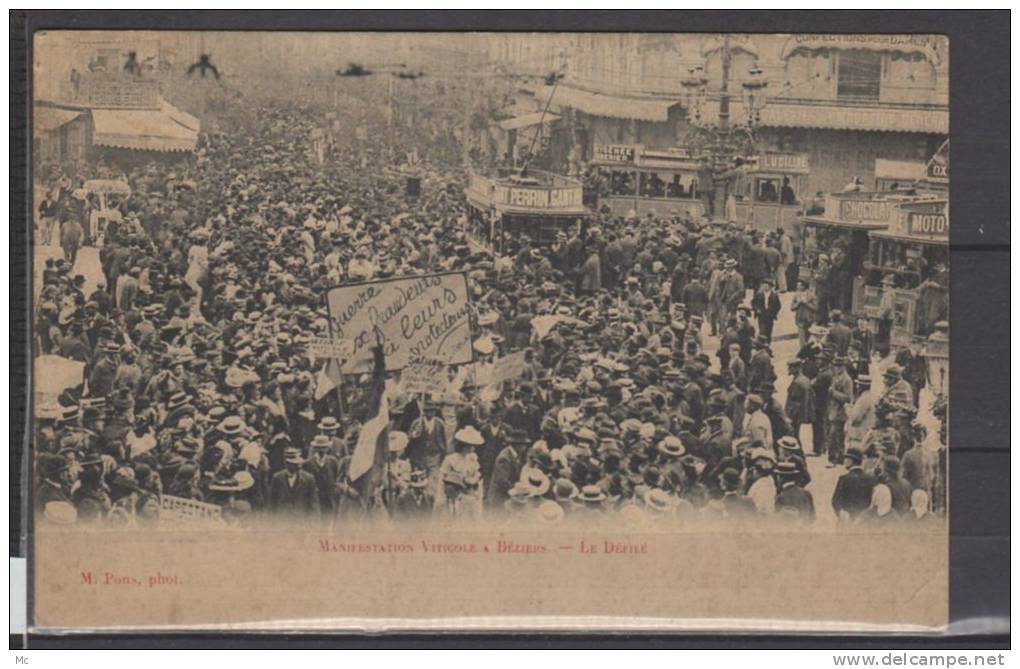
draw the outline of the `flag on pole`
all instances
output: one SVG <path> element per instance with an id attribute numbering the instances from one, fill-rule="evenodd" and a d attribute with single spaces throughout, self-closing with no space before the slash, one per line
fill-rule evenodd
<path id="1" fill-rule="evenodd" d="M 358 438 L 349 467 L 349 478 L 354 482 L 371 470 L 375 462 L 378 443 L 383 443 L 382 437 L 389 421 L 388 400 L 385 390 L 380 398 L 379 413 L 361 427 Z"/>
<path id="2" fill-rule="evenodd" d="M 350 480 L 355 483 L 364 504 L 371 507 L 377 487 L 385 481 L 385 470 L 387 462 L 389 413 L 388 398 L 385 388 L 385 360 L 381 342 L 373 349 L 374 363 L 371 384 L 367 394 L 370 402 L 375 399 L 375 416 L 364 423 L 360 429 L 357 442 L 349 464 L 348 475 Z M 371 416 L 370 410 L 365 413 Z"/>
<path id="3" fill-rule="evenodd" d="M 318 373 L 316 379 L 316 385 L 314 399 L 319 400 L 326 396 L 328 393 L 338 387 L 342 379 L 340 364 L 337 360 L 330 358 Z"/>

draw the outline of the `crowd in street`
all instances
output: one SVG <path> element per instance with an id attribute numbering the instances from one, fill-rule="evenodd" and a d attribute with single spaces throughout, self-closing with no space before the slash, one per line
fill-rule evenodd
<path id="1" fill-rule="evenodd" d="M 460 151 L 447 149 L 448 161 L 430 161 L 430 134 L 414 137 L 422 193 L 410 197 L 389 153 L 375 146 L 386 128 L 370 128 L 366 140 L 339 135 L 325 158 L 311 150 L 308 137 L 325 123 L 320 110 L 279 105 L 230 110 L 191 156 L 121 165 L 103 161 L 42 174 L 39 225 L 62 256 L 45 262 L 34 315 L 34 352 L 84 362 L 84 378 L 38 412 L 34 435 L 36 508 L 43 523 L 135 527 L 198 515 L 242 527 L 264 517 L 334 527 L 365 519 L 464 518 L 553 523 L 599 515 L 677 523 L 706 518 L 763 519 L 812 524 L 819 505 L 829 505 L 841 524 L 902 525 L 940 521 L 945 508 L 945 432 L 917 421 L 926 368 L 916 345 L 880 361 L 870 323 L 834 308 L 796 270 L 790 237 L 677 216 L 615 216 L 600 211 L 583 230 L 566 230 L 549 246 L 523 237 L 498 261 L 467 244 Z M 472 299 L 474 365 L 481 367 L 513 351 L 528 350 L 520 379 L 478 386 L 478 375 L 452 367 L 446 392 L 425 397 L 400 392 L 400 373 L 392 373 L 385 478 L 368 487 L 348 473 L 361 425 L 375 416 L 368 375 L 346 375 L 325 393 L 325 361 L 306 354 L 309 340 L 329 336 L 325 291 L 336 284 L 453 270 L 466 272 Z M 83 185 L 94 177 L 125 180 L 132 194 L 108 199 L 116 209 L 99 240 L 89 225 L 98 200 Z M 787 361 L 773 358 L 774 330 L 786 292 L 799 332 L 798 353 Z M 811 458 L 843 471 L 830 497 L 811 495 Z M 98 245 L 102 281 L 93 288 L 74 267 L 81 247 Z"/>

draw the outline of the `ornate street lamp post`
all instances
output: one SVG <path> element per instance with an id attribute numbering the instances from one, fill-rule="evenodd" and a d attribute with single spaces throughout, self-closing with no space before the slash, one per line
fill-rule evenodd
<path id="1" fill-rule="evenodd" d="M 684 141 L 685 145 L 709 160 L 709 164 L 715 173 L 721 174 L 733 169 L 738 163 L 737 158 L 746 159 L 756 154 L 756 143 L 755 130 L 761 119 L 761 113 L 766 103 L 767 80 L 762 69 L 756 65 L 749 70 L 749 75 L 741 84 L 741 99 L 747 115 L 743 125 L 735 126 L 731 124 L 730 102 L 734 95 L 730 88 L 730 75 L 732 67 L 732 50 L 729 35 L 724 35 L 722 49 L 722 74 L 718 96 L 719 107 L 717 120 L 706 118 L 705 104 L 709 96 L 708 86 L 709 82 L 703 67 L 692 67 L 681 81 L 682 99 L 691 129 Z M 716 216 L 723 215 L 726 189 L 716 189 L 719 202 L 715 207 Z"/>

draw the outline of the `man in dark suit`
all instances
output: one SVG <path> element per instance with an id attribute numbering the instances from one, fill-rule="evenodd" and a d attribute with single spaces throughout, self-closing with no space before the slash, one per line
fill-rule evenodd
<path id="1" fill-rule="evenodd" d="M 751 302 L 751 306 L 758 322 L 760 336 L 765 337 L 767 341 L 771 342 L 774 324 L 781 308 L 779 296 L 773 289 L 773 282 L 771 278 L 766 278 L 761 281 L 761 288 L 755 292 Z"/>
<path id="2" fill-rule="evenodd" d="M 836 355 L 842 356 L 846 356 L 853 334 L 851 329 L 843 323 L 843 316 L 841 311 L 837 309 L 833 309 L 830 313 L 830 324 L 828 332 L 826 336 L 825 343 L 835 350 Z"/>
<path id="3" fill-rule="evenodd" d="M 861 466 L 863 455 L 859 449 L 853 448 L 846 451 L 844 458 L 844 463 L 848 471 L 839 478 L 832 497 L 832 506 L 838 518 L 845 520 L 850 520 L 858 516 L 869 508 L 873 489 L 876 484 L 876 479 L 871 475 L 864 472 Z"/>
<path id="4" fill-rule="evenodd" d="M 69 490 L 74 478 L 70 471 L 70 462 L 65 456 L 49 453 L 40 453 L 36 465 L 39 480 L 35 490 L 35 509 L 40 512 L 44 510 L 47 503 L 52 502 L 61 502 L 70 503 Z"/>
<path id="5" fill-rule="evenodd" d="M 314 474 L 302 470 L 303 460 L 298 449 L 289 447 L 285 452 L 285 469 L 275 474 L 271 480 L 269 494 L 269 508 L 273 514 L 287 515 L 310 516 L 318 515 L 320 508 L 319 496 Z"/>
<path id="6" fill-rule="evenodd" d="M 801 522 L 809 523 L 815 519 L 815 512 L 812 494 L 799 485 L 801 471 L 793 461 L 783 461 L 776 464 L 775 473 L 779 490 L 776 499 L 775 512 L 791 515 Z"/>
<path id="7" fill-rule="evenodd" d="M 833 373 L 831 367 L 831 355 L 827 350 L 823 350 L 817 357 L 819 370 L 812 382 L 812 387 L 814 395 L 814 402 L 815 414 L 813 426 L 813 454 L 819 456 L 825 452 L 825 437 L 827 433 L 828 424 L 827 420 L 829 403 L 829 389 L 832 383 Z"/>
<path id="8" fill-rule="evenodd" d="M 800 426 L 806 424 L 813 424 L 815 418 L 814 393 L 811 381 L 803 372 L 801 360 L 794 358 L 787 363 L 789 374 L 792 378 L 787 391 L 785 410 L 793 428 L 795 436 L 800 440 Z"/>
<path id="9" fill-rule="evenodd" d="M 509 491 L 517 482 L 524 463 L 524 453 L 531 440 L 528 433 L 521 429 L 511 429 L 506 436 L 507 444 L 497 456 L 494 462 L 492 476 L 487 489 L 487 505 L 494 509 L 503 509 L 505 501 L 509 499 Z"/>
<path id="10" fill-rule="evenodd" d="M 748 382 L 750 391 L 755 392 L 758 388 L 776 380 L 776 376 L 768 341 L 763 335 L 759 335 L 754 341 L 753 346 L 755 350 L 748 366 Z"/>
<path id="11" fill-rule="evenodd" d="M 103 353 L 103 357 L 95 364 L 89 376 L 89 392 L 94 397 L 105 397 L 112 391 L 118 368 L 117 356 L 120 350 L 120 346 L 110 340 L 100 345 L 99 349 Z"/>
<path id="12" fill-rule="evenodd" d="M 427 473 L 423 470 L 416 470 L 411 473 L 409 484 L 406 490 L 400 494 L 396 501 L 396 516 L 405 519 L 418 519 L 430 516 L 433 512 L 435 504 L 434 496 L 428 490 L 428 480 Z"/>
<path id="13" fill-rule="evenodd" d="M 311 457 L 303 463 L 302 469 L 313 475 L 318 493 L 319 509 L 324 517 L 330 518 L 336 513 L 337 489 L 336 483 L 339 475 L 339 460 L 330 453 L 332 445 L 332 438 L 324 434 L 313 437 L 311 444 Z"/>
<path id="14" fill-rule="evenodd" d="M 729 345 L 729 362 L 728 369 L 736 387 L 745 393 L 748 392 L 748 373 L 747 364 L 740 356 L 740 343 L 733 343 Z"/>

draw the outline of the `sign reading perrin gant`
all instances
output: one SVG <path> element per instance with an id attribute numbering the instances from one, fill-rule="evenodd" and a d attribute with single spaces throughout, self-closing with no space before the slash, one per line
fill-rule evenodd
<path id="1" fill-rule="evenodd" d="M 470 306 L 466 275 L 460 272 L 393 278 L 335 287 L 327 293 L 332 338 L 353 341 L 354 348 L 352 356 L 342 369 L 347 373 L 369 372 L 372 362 L 372 350 L 377 340 L 382 343 L 388 371 L 400 370 L 413 362 L 427 359 L 440 360 L 448 364 L 464 364 L 473 360 L 470 331 Z"/>
<path id="2" fill-rule="evenodd" d="M 556 187 L 558 188 L 518 186 L 520 187 L 512 187 L 497 185 L 492 190 L 492 199 L 494 203 L 503 204 L 511 206 L 540 209 L 551 209 L 577 207 L 582 205 L 583 192 L 581 186 Z"/>

